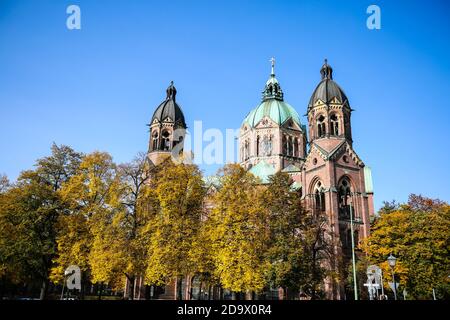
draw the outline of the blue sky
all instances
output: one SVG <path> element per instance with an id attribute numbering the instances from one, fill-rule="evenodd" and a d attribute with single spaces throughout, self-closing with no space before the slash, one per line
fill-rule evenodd
<path id="1" fill-rule="evenodd" d="M 376 208 L 385 200 L 405 201 L 409 193 L 418 193 L 450 201 L 449 128 L 450 108 L 447 97 L 450 87 L 450 36 L 449 4 L 445 1 L 229 1 L 126 1 L 0 0 L 0 170 L 14 180 L 22 170 L 31 168 L 37 158 L 47 155 L 52 142 L 69 145 L 82 152 L 109 151 L 117 162 L 129 161 L 138 151 L 146 151 L 148 140 L 148 123 L 156 106 L 164 99 L 166 86 L 173 79 L 178 90 L 177 100 L 181 105 L 190 128 L 195 120 L 203 120 L 203 128 L 238 128 L 246 114 L 260 102 L 260 95 L 270 71 L 269 59 L 273 56 L 277 59 L 276 73 L 285 93 L 285 100 L 296 108 L 300 115 L 304 115 L 311 94 L 320 79 L 319 71 L 325 56 L 334 69 L 334 78 L 345 91 L 355 112 L 352 117 L 354 149 L 373 172 Z M 81 7 L 81 30 L 66 29 L 66 8 L 73 3 Z M 366 9 L 371 3 L 381 7 L 381 30 L 368 30 Z M 201 166 L 207 175 L 213 173 L 218 166 Z"/>

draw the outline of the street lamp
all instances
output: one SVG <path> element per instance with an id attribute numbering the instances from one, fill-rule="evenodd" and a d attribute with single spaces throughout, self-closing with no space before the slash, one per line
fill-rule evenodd
<path id="1" fill-rule="evenodd" d="M 394 269 L 395 267 L 397 258 L 391 254 L 390 255 L 387 259 L 389 265 L 391 269 L 392 275 L 393 286 L 394 296 L 395 300 L 397 300 L 396 284 L 395 279 Z"/>
<path id="2" fill-rule="evenodd" d="M 358 291 L 357 287 L 356 270 L 355 248 L 354 237 L 353 215 L 352 204 L 352 198 L 350 198 L 350 206 L 349 206 L 351 235 L 352 255 L 352 262 L 353 276 L 354 290 L 354 294 L 355 300 L 358 300 Z"/>
<path id="3" fill-rule="evenodd" d="M 68 270 L 65 270 L 63 280 L 63 284 L 61 296 L 60 300 L 63 300 L 64 292 L 65 285 L 67 277 L 71 274 Z"/>

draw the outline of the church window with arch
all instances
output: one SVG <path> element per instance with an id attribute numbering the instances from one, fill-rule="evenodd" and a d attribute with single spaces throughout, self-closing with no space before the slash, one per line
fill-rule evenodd
<path id="1" fill-rule="evenodd" d="M 354 208 L 352 204 L 352 197 L 353 195 L 351 186 L 350 181 L 347 177 L 345 177 L 340 180 L 340 182 L 338 186 L 338 207 L 339 217 L 343 219 L 350 219 L 350 210 L 352 209 L 352 213 L 353 217 L 356 217 Z"/>
<path id="2" fill-rule="evenodd" d="M 293 156 L 295 157 L 299 157 L 299 151 L 298 140 L 299 139 L 295 138 L 293 140 Z"/>
<path id="3" fill-rule="evenodd" d="M 324 137 L 325 137 L 326 133 L 325 117 L 322 115 L 320 115 L 317 119 L 317 134 L 319 138 Z"/>
<path id="4" fill-rule="evenodd" d="M 271 156 L 272 152 L 272 135 L 269 136 L 265 135 L 262 141 L 262 150 L 263 156 Z"/>
<path id="5" fill-rule="evenodd" d="M 158 142 L 159 134 L 157 130 L 154 130 L 152 134 L 152 151 L 158 149 Z"/>
<path id="6" fill-rule="evenodd" d="M 338 136 L 339 135 L 339 131 L 338 118 L 335 113 L 330 117 L 330 134 L 334 136 Z"/>
<path id="7" fill-rule="evenodd" d="M 256 156 L 259 156 L 260 154 L 260 146 L 261 140 L 260 142 L 260 137 L 258 134 L 256 141 Z"/>
<path id="8" fill-rule="evenodd" d="M 170 150 L 170 132 L 168 130 L 164 130 L 162 134 L 161 147 L 162 150 L 166 151 Z"/>
<path id="9" fill-rule="evenodd" d="M 247 140 L 245 140 L 244 145 L 244 160 L 248 160 L 249 158 L 249 141 Z"/>
<path id="10" fill-rule="evenodd" d="M 324 213 L 326 209 L 325 198 L 325 194 L 324 189 L 322 185 L 321 181 L 318 181 L 315 186 L 314 191 L 314 206 L 316 211 L 322 213 Z"/>

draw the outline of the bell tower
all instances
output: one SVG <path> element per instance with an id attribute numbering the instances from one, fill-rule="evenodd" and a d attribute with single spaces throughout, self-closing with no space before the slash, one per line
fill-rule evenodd
<path id="1" fill-rule="evenodd" d="M 328 138 L 337 139 L 345 139 L 352 145 L 351 118 L 351 112 L 353 111 L 350 107 L 347 97 L 343 91 L 333 79 L 333 69 L 328 63 L 326 58 L 320 71 L 321 75 L 321 80 L 314 92 L 309 102 L 307 113 L 308 117 L 310 142 L 320 139 Z"/>
<path id="2" fill-rule="evenodd" d="M 358 156 L 353 147 L 351 124 L 351 116 L 352 110 L 348 99 L 341 87 L 333 80 L 333 70 L 326 59 L 320 71 L 321 80 L 313 92 L 307 108 L 307 113 L 310 139 L 309 143 L 310 147 L 303 168 L 304 173 L 302 185 L 305 186 L 305 200 L 308 207 L 318 214 L 326 215 L 335 249 L 336 262 L 329 268 L 337 270 L 343 268 L 345 274 L 345 263 L 349 262 L 352 248 L 351 241 L 350 222 L 352 217 L 354 230 L 353 236 L 357 247 L 359 239 L 369 236 L 370 216 L 374 214 L 373 205 L 373 193 L 371 171 Z M 342 298 L 346 295 L 341 284 L 333 282 L 330 278 L 328 285 L 329 298 Z M 344 264 L 342 265 L 338 257 L 342 257 Z"/>
<path id="3" fill-rule="evenodd" d="M 156 109 L 148 126 L 150 127 L 150 135 L 148 153 L 149 160 L 155 165 L 157 165 L 171 155 L 177 156 L 182 153 L 186 127 L 185 119 L 182 111 L 176 100 L 177 91 L 172 80 L 166 91 L 166 98 Z"/>

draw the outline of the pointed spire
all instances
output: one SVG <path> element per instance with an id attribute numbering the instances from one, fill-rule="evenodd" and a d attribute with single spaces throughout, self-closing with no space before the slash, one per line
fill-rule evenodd
<path id="1" fill-rule="evenodd" d="M 332 70 L 331 66 L 328 65 L 328 62 L 326 58 L 322 67 L 320 72 L 321 72 L 322 79 L 328 79 L 332 80 L 332 74 L 333 70 Z"/>
<path id="2" fill-rule="evenodd" d="M 282 90 L 278 81 L 275 77 L 274 69 L 275 65 L 275 58 L 272 57 L 269 61 L 271 62 L 271 72 L 269 80 L 266 83 L 265 88 L 263 92 L 263 95 L 262 100 L 275 99 L 283 101 L 283 94 Z"/>

